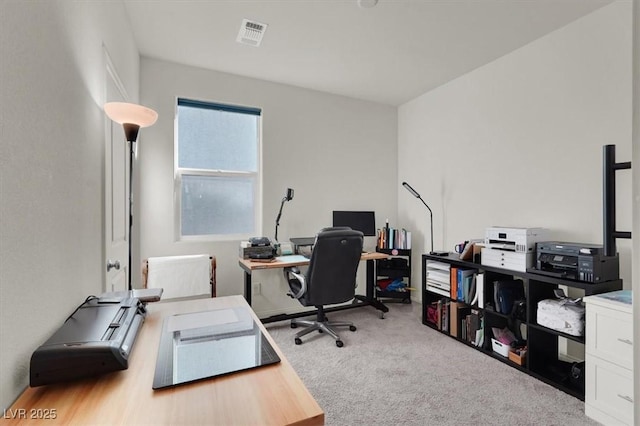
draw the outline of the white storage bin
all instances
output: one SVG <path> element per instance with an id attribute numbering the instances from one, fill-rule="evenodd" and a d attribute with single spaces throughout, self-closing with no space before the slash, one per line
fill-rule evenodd
<path id="1" fill-rule="evenodd" d="M 510 347 L 509 346 L 509 345 L 504 344 L 493 338 L 491 340 L 492 344 L 492 348 L 494 352 L 504 357 L 508 357 Z"/>

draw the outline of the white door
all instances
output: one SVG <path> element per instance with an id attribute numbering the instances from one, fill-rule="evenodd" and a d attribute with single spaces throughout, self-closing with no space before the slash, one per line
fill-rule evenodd
<path id="1" fill-rule="evenodd" d="M 127 274 L 131 271 L 128 264 L 129 234 L 128 218 L 129 212 L 128 194 L 129 152 L 128 145 L 121 125 L 112 121 L 105 114 L 105 257 L 104 261 L 105 281 L 106 292 L 127 290 L 128 284 Z M 106 102 L 115 101 L 126 101 L 126 94 L 105 50 L 107 70 L 106 75 Z"/>

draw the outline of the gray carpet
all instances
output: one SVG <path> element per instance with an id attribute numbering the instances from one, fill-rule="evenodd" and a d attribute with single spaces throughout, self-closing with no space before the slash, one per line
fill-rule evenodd
<path id="1" fill-rule="evenodd" d="M 296 346 L 292 338 L 296 330 L 291 329 L 288 322 L 267 324 L 267 329 L 324 411 L 326 425 L 593 425 L 598 424 L 585 416 L 583 402 L 534 378 L 423 325 L 420 316 L 420 305 L 415 302 L 411 305 L 389 304 L 390 312 L 381 320 L 377 311 L 369 307 L 331 313 L 329 319 L 353 321 L 359 329 L 355 332 L 339 331 L 345 346 L 338 349 L 330 337 L 315 332 L 303 338 L 304 344 Z"/>

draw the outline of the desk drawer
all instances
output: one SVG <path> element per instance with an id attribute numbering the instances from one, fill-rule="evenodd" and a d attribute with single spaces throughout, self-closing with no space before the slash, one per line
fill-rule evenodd
<path id="1" fill-rule="evenodd" d="M 598 409 L 609 415 L 614 417 L 619 421 L 629 425 L 633 424 L 633 380 L 632 371 L 618 366 L 602 359 L 587 354 L 586 359 L 586 387 L 585 404 Z"/>
<path id="2" fill-rule="evenodd" d="M 622 312 L 593 304 L 589 304 L 587 308 L 586 329 L 586 352 L 590 354 L 609 361 L 625 368 L 633 369 L 633 349 L 632 320 L 632 314 L 626 312 Z"/>

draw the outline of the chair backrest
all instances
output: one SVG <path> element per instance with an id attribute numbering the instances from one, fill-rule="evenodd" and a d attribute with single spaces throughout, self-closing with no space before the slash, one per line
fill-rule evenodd
<path id="1" fill-rule="evenodd" d="M 354 297 L 355 293 L 356 272 L 359 264 L 363 246 L 363 233 L 349 228 L 325 228 L 318 233 L 306 275 L 307 283 L 307 293 L 305 297 L 308 304 L 316 306 L 346 302 Z"/>

